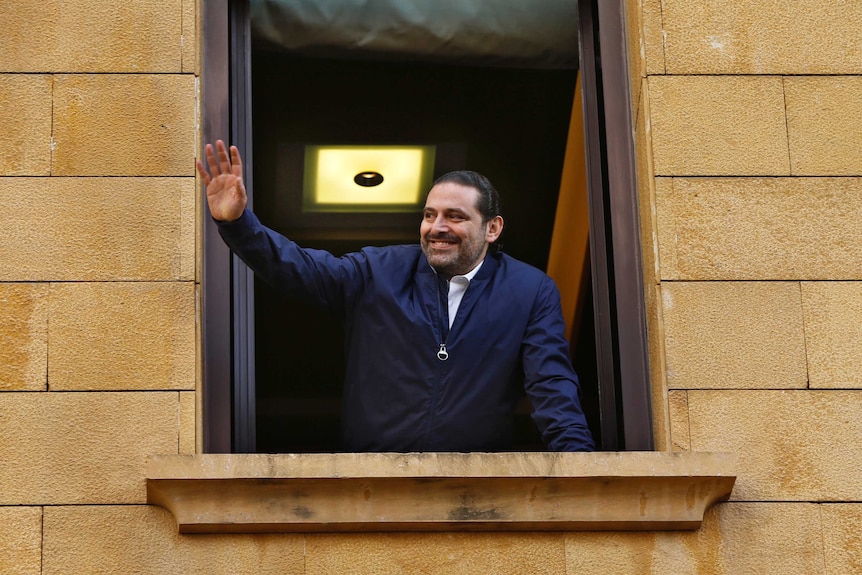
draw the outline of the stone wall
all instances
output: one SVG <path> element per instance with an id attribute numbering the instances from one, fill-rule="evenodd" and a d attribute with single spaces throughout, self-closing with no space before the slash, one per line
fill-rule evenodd
<path id="1" fill-rule="evenodd" d="M 145 1 L 87 0 L 17 0 L 3 4 L 0 46 L 0 199 L 6 223 L 0 245 L 0 574 L 107 572 L 75 562 L 76 553 L 86 553 L 96 564 L 109 555 L 110 535 L 130 526 L 119 524 L 131 517 L 157 515 L 145 506 L 144 458 L 149 454 L 195 451 L 196 321 L 195 182 L 193 165 L 196 143 L 196 0 Z M 112 572 L 135 572 L 150 561 L 127 548 L 129 566 Z"/>
<path id="2" fill-rule="evenodd" d="M 17 0 L 4 5 L 0 55 L 0 199 L 6 225 L 0 245 L 0 573 L 393 573 L 812 574 L 842 575 L 862 571 L 862 448 L 862 378 L 857 367 L 862 345 L 862 230 L 862 53 L 862 5 L 838 0 L 758 1 L 630 0 L 628 15 L 657 440 L 663 449 L 738 452 L 741 470 L 732 501 L 710 509 L 700 531 L 679 533 L 486 533 L 181 536 L 167 511 L 145 505 L 144 457 L 195 451 L 197 276 L 196 232 L 199 222 L 193 166 L 197 146 L 197 11 L 196 0 Z"/>
<path id="3" fill-rule="evenodd" d="M 629 2 L 633 98 L 637 132 L 638 168 L 657 436 L 665 449 L 734 452 L 739 456 L 739 475 L 731 501 L 713 510 L 720 527 L 712 551 L 700 550 L 665 572 L 730 573 L 778 572 L 840 574 L 862 572 L 862 504 L 862 446 L 862 388 L 858 366 L 862 355 L 862 191 L 862 5 L 835 0 L 825 2 L 644 0 Z M 650 573 L 659 573 L 670 543 L 651 553 Z M 761 563 L 747 560 L 760 553 Z M 705 525 L 700 537 L 711 537 Z"/>

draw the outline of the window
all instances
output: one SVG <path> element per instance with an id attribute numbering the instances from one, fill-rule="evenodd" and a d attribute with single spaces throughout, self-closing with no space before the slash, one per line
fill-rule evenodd
<path id="1" fill-rule="evenodd" d="M 650 449 L 652 445 L 643 302 L 628 95 L 623 10 L 613 13 L 609 3 L 579 2 L 588 172 L 591 199 L 592 291 L 596 322 L 585 341 L 595 340 L 594 378 L 578 365 L 582 383 L 599 382 L 593 395 L 601 449 Z M 253 282 L 251 274 L 230 255 L 208 220 L 204 232 L 203 339 L 205 452 L 252 451 L 259 445 L 270 451 L 273 444 L 257 441 L 257 422 L 263 412 L 255 405 L 268 384 L 255 338 L 255 304 L 270 311 L 276 303 Z M 257 84 L 252 99 L 253 71 L 267 70 L 270 77 L 297 78 L 296 85 L 321 72 L 321 63 L 256 55 L 253 65 L 247 0 L 204 3 L 203 94 L 203 141 L 227 136 L 245 151 L 245 167 L 256 209 L 278 211 L 269 197 L 255 194 L 254 190 L 267 187 L 280 158 L 265 157 L 289 146 L 292 138 L 339 138 L 338 132 L 320 135 L 302 132 L 295 123 L 286 131 L 280 120 L 258 125 L 249 120 L 253 107 L 267 98 L 266 84 Z M 513 83 L 540 90 L 549 101 L 568 90 L 570 100 L 575 76 L 521 73 L 517 79 L 502 70 L 473 71 L 469 76 L 485 76 L 489 85 Z M 506 198 L 505 210 L 532 213 L 536 220 L 523 226 L 549 238 L 548 209 L 553 211 L 556 196 L 531 200 L 532 212 Z M 326 78 L 360 73 L 385 75 L 392 64 L 365 65 L 330 60 Z M 319 411 L 321 426 L 334 431 L 332 395 L 306 397 L 301 412 Z M 355 241 L 402 239 L 415 241 L 416 223 L 409 228 L 392 227 L 388 238 L 355 237 L 327 247 L 340 252 L 355 247 Z M 333 357 L 341 355 L 341 331 L 327 323 L 318 335 L 323 346 L 330 346 Z M 534 253 L 527 245 L 512 254 L 542 268 L 541 246 Z M 537 171 L 558 180 L 560 168 L 546 165 Z M 523 92 L 512 92 L 510 106 L 530 98 Z M 566 114 L 557 135 L 542 139 L 551 141 L 565 133 L 568 118 Z M 377 132 L 378 139 L 394 138 L 393 132 Z M 513 238 L 530 232 L 507 229 Z M 488 151 L 488 161 L 500 154 L 500 149 Z M 506 142 L 506 134 L 494 134 L 494 140 Z M 328 375 L 328 381 L 340 381 L 339 373 Z M 335 129 L 344 131 L 346 123 L 342 118 Z M 304 319 L 313 323 L 325 321 L 316 316 Z M 395 125 L 404 134 L 404 119 Z M 420 139 L 428 137 L 410 132 L 409 137 Z M 289 313 L 310 313 L 294 307 Z M 456 74 L 437 67 L 439 74 Z M 266 142 L 266 146 L 251 146 L 252 142 Z M 601 60 L 596 52 L 601 38 Z M 468 167 L 483 171 L 475 162 Z M 267 139 L 284 138 L 281 144 Z M 449 140 L 445 135 L 429 139 Z M 307 428 L 308 421 L 296 423 Z"/>

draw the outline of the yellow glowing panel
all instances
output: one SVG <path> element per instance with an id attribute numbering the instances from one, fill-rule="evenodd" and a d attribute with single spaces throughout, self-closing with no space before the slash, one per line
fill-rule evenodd
<path id="1" fill-rule="evenodd" d="M 430 188 L 434 161 L 435 146 L 305 146 L 304 198 L 303 205 L 305 211 L 414 211 L 421 207 L 425 192 Z M 361 186 L 356 179 L 367 184 Z"/>

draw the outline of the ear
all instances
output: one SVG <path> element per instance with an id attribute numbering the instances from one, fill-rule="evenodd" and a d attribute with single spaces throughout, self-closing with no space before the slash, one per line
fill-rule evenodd
<path id="1" fill-rule="evenodd" d="M 500 216 L 496 216 L 487 223 L 485 240 L 488 244 L 492 243 L 498 239 L 502 232 L 504 224 L 503 218 Z"/>

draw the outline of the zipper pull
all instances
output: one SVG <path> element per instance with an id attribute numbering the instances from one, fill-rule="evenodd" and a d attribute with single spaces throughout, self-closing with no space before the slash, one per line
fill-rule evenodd
<path id="1" fill-rule="evenodd" d="M 446 345 L 445 343 L 441 343 L 439 349 L 437 353 L 437 356 L 439 360 L 444 361 L 448 359 L 449 355 L 446 349 Z"/>

